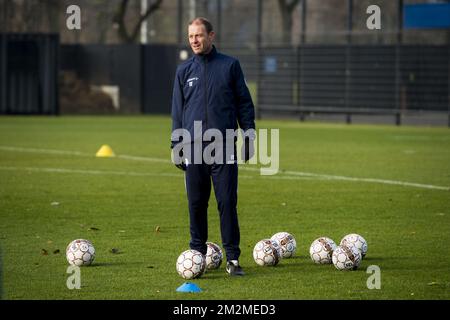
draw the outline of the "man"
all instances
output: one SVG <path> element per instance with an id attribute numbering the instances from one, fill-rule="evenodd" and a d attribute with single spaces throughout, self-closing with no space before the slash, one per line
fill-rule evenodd
<path id="1" fill-rule="evenodd" d="M 206 18 L 196 18 L 189 23 L 188 30 L 189 43 L 194 54 L 192 58 L 178 66 L 174 83 L 172 107 L 172 127 L 171 148 L 179 147 L 180 137 L 173 133 L 180 129 L 184 129 L 196 140 L 195 132 L 201 124 L 201 137 L 207 129 L 217 129 L 225 138 L 227 129 L 235 130 L 239 127 L 246 132 L 255 130 L 254 116 L 254 106 L 238 60 L 218 52 L 213 44 L 215 34 L 211 24 Z M 177 167 L 185 171 L 185 180 L 189 206 L 190 224 L 190 248 L 197 250 L 205 255 L 207 251 L 206 241 L 208 240 L 207 213 L 208 203 L 211 191 L 211 179 L 214 188 L 220 216 L 221 237 L 227 260 L 226 271 L 231 275 L 245 275 L 238 261 L 241 252 L 239 247 L 240 235 L 237 212 L 237 199 L 238 171 L 235 142 L 234 138 L 231 148 L 233 152 L 231 156 L 224 151 L 225 157 L 219 156 L 220 161 L 208 163 L 201 156 L 201 164 L 188 157 L 181 163 L 176 163 Z M 245 162 L 252 156 L 254 135 L 245 135 L 243 158 Z M 194 150 L 194 141 L 184 141 L 184 149 Z M 202 141 L 200 154 L 209 144 Z"/>

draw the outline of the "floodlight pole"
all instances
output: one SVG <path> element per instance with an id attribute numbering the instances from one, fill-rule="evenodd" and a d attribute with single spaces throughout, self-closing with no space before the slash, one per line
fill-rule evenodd
<path id="1" fill-rule="evenodd" d="M 146 19 L 142 22 L 140 30 L 140 40 L 141 44 L 147 44 L 148 42 L 148 20 Z M 148 9 L 148 0 L 141 0 L 141 15 L 144 16 Z"/>

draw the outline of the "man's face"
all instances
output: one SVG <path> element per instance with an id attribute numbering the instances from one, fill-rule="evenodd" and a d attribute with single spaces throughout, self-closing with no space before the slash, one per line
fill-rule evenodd
<path id="1" fill-rule="evenodd" d="M 207 54 L 211 50 L 214 37 L 214 33 L 212 30 L 208 35 L 204 24 L 193 24 L 188 26 L 188 32 L 189 42 L 194 54 Z"/>

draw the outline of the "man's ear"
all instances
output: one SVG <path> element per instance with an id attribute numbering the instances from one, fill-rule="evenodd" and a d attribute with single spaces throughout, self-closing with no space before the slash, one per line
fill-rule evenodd
<path id="1" fill-rule="evenodd" d="M 215 32 L 213 31 L 211 31 L 208 35 L 209 40 L 212 42 L 214 40 L 215 36 Z"/>

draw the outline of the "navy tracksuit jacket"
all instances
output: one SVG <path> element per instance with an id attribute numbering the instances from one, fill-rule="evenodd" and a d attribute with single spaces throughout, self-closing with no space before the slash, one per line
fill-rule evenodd
<path id="1" fill-rule="evenodd" d="M 235 130 L 239 127 L 244 130 L 255 129 L 254 116 L 254 106 L 238 60 L 232 57 L 220 54 L 214 46 L 208 55 L 195 55 L 177 68 L 173 91 L 172 110 L 172 131 L 181 128 L 188 130 L 193 140 L 194 136 L 194 121 L 201 121 L 203 131 L 213 128 L 220 130 L 225 138 L 226 128 Z M 226 253 L 227 260 L 237 260 L 240 254 L 239 244 L 240 236 L 237 214 L 237 202 L 238 168 L 235 160 L 230 164 L 226 161 L 222 164 L 188 164 L 186 171 L 186 186 L 189 205 L 190 222 L 191 248 L 206 254 L 207 248 L 205 243 L 208 239 L 207 210 L 211 189 L 211 179 L 213 185 L 220 215 L 222 243 Z M 172 146 L 176 143 L 172 139 Z"/>

